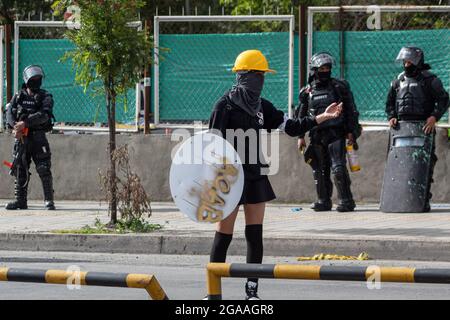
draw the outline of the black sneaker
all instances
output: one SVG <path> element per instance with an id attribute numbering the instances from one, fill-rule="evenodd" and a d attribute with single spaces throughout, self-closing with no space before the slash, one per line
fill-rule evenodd
<path id="1" fill-rule="evenodd" d="M 6 205 L 5 208 L 7 210 L 24 210 L 28 209 L 27 202 L 19 201 L 16 200 L 16 201 L 11 202 Z"/>
<path id="2" fill-rule="evenodd" d="M 258 289 L 258 283 L 252 281 L 248 281 L 245 286 L 246 295 L 246 299 L 244 300 L 261 300 L 258 295 L 257 293 Z"/>

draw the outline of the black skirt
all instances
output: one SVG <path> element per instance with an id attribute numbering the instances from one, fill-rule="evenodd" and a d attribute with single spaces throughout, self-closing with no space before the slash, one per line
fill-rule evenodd
<path id="1" fill-rule="evenodd" d="M 251 179 L 245 179 L 243 193 L 239 205 L 250 204 L 256 204 L 270 201 L 276 199 L 276 196 L 273 190 L 269 180 L 267 176 L 261 176 L 261 178 L 255 180 Z"/>

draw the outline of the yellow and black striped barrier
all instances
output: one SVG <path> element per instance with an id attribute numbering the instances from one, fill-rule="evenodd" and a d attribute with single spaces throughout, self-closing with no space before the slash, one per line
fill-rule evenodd
<path id="1" fill-rule="evenodd" d="M 153 275 L 137 274 L 126 274 L 95 272 L 84 272 L 60 270 L 39 270 L 27 269 L 5 268 L 0 268 L 0 281 L 38 283 L 55 284 L 70 285 L 116 287 L 145 289 L 153 300 L 167 300 L 169 299 L 157 280 Z"/>
<path id="2" fill-rule="evenodd" d="M 450 269 L 422 269 L 399 267 L 384 267 L 372 266 L 368 267 L 350 266 L 316 266 L 294 265 L 252 264 L 240 264 L 210 263 L 207 267 L 207 290 L 209 300 L 222 300 L 221 278 L 225 277 L 240 278 L 266 278 L 287 279 L 310 280 L 351 281 L 361 281 L 365 282 L 375 278 L 381 282 L 429 283 L 442 284 L 450 284 Z"/>

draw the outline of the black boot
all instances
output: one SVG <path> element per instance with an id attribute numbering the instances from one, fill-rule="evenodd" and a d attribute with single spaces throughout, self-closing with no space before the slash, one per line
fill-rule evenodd
<path id="1" fill-rule="evenodd" d="M 333 173 L 335 185 L 338 192 L 338 197 L 340 201 L 339 205 L 336 208 L 338 212 L 349 212 L 354 211 L 356 206 L 354 201 L 350 187 L 351 183 L 346 167 L 339 166 L 341 167 L 336 168 Z"/>
<path id="2" fill-rule="evenodd" d="M 325 172 L 325 170 L 313 170 L 313 173 L 316 186 L 316 189 L 319 200 L 311 205 L 311 209 L 318 212 L 323 211 L 330 211 L 332 208 L 332 203 L 331 199 L 332 191 L 332 186 L 331 181 L 329 177 L 329 172 Z"/>
<path id="3" fill-rule="evenodd" d="M 339 212 L 350 212 L 354 211 L 354 210 L 356 206 L 355 202 L 352 200 L 347 201 L 343 200 L 342 199 L 336 209 Z"/>
<path id="4" fill-rule="evenodd" d="M 28 209 L 27 203 L 26 201 L 16 200 L 14 201 L 9 203 L 5 206 L 6 210 L 24 210 Z"/>
<path id="5" fill-rule="evenodd" d="M 55 206 L 53 201 L 45 201 L 45 206 L 46 210 L 47 210 L 51 211 L 56 210 Z"/>
<path id="6" fill-rule="evenodd" d="M 328 199 L 324 200 L 319 199 L 319 200 L 311 205 L 311 209 L 312 209 L 317 212 L 327 211 L 331 211 L 332 207 L 332 203 L 331 200 Z"/>
<path id="7" fill-rule="evenodd" d="M 20 180 L 19 182 L 16 178 L 15 185 L 15 194 L 16 200 L 7 204 L 5 208 L 7 209 L 5 210 L 24 210 L 28 209 L 27 202 L 27 181 L 23 179 L 18 179 Z"/>
<path id="8" fill-rule="evenodd" d="M 54 199 L 53 180 L 51 175 L 49 175 L 41 178 L 43 187 L 45 202 L 45 208 L 48 210 L 55 210 Z"/>

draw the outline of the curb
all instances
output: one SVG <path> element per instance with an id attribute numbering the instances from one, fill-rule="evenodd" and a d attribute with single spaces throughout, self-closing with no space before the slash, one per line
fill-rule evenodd
<path id="1" fill-rule="evenodd" d="M 0 237 L 0 250 L 9 251 L 77 252 L 92 253 L 152 254 L 197 255 L 209 255 L 211 247 L 213 236 L 167 235 L 162 234 L 142 235 L 108 235 L 38 234 L 2 233 Z M 391 239 L 308 237 L 299 237 L 297 238 L 265 238 L 264 243 L 264 255 L 269 256 L 284 256 L 288 257 L 311 256 L 320 253 L 328 253 L 348 255 L 363 252 L 368 253 L 371 259 L 384 260 L 446 261 L 450 262 L 450 241 L 410 239 Z M 231 244 L 229 252 L 230 255 L 246 255 L 246 238 L 236 236 Z"/>

